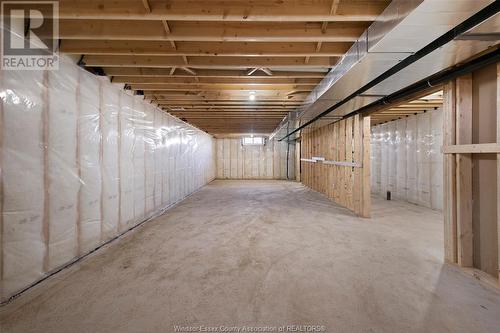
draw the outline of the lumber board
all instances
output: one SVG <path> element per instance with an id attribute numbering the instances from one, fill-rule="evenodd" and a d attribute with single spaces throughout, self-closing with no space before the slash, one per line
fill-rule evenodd
<path id="1" fill-rule="evenodd" d="M 370 159 L 371 149 L 370 138 L 371 124 L 370 115 L 362 118 L 363 123 L 362 126 L 363 131 L 362 136 L 363 161 L 362 176 L 362 203 L 361 216 L 367 218 L 371 217 L 371 189 L 370 178 L 371 166 Z"/>
<path id="2" fill-rule="evenodd" d="M 362 121 L 359 115 L 330 124 L 301 135 L 301 145 L 302 153 L 300 158 L 301 166 L 303 171 L 301 181 L 307 186 L 326 195 L 332 200 L 361 216 L 370 217 L 370 173 L 369 169 L 370 159 L 370 117 L 365 117 Z"/>
<path id="3" fill-rule="evenodd" d="M 497 175 L 496 173 L 497 181 L 497 239 L 498 253 L 497 257 L 498 285 L 500 285 L 500 151 L 497 155 Z M 496 104 L 496 141 L 497 145 L 500 145 L 500 63 L 497 63 L 497 76 L 496 85 L 497 89 Z"/>
<path id="4" fill-rule="evenodd" d="M 443 146 L 442 150 L 444 154 L 468 154 L 489 153 L 496 153 L 496 154 L 500 153 L 500 143 L 486 143 L 484 144 L 471 144 L 455 145 Z"/>
<path id="5" fill-rule="evenodd" d="M 444 223 L 444 247 L 445 261 L 452 263 L 458 263 L 457 242 L 456 198 L 456 160 L 453 155 L 445 154 L 443 164 L 444 169 L 443 176 L 443 201 Z M 456 83 L 454 80 L 444 85 L 443 98 L 443 145 L 448 146 L 455 145 L 456 141 Z"/>
<path id="6" fill-rule="evenodd" d="M 457 170 L 456 175 L 457 179 L 456 183 L 457 189 L 457 223 L 458 245 L 458 265 L 465 267 L 473 267 L 473 241 L 472 218 L 472 158 L 470 154 L 457 154 L 456 159 Z M 472 74 L 470 74 L 456 79 L 456 86 L 457 90 L 456 97 L 457 101 L 456 112 L 456 141 L 457 145 L 472 144 Z"/>
<path id="7" fill-rule="evenodd" d="M 225 2 L 189 1 L 188 6 L 184 0 L 170 0 L 167 7 L 163 1 L 157 0 L 148 0 L 150 10 L 145 9 L 143 2 L 134 0 L 124 0 L 113 2 L 102 0 L 91 0 L 83 2 L 76 0 L 60 0 L 60 17 L 64 19 L 85 20 L 105 19 L 110 20 L 160 20 L 177 21 L 182 20 L 195 21 L 199 20 L 204 21 L 276 22 L 291 21 L 321 22 L 356 21 L 373 21 L 385 7 L 388 3 L 378 2 L 368 4 L 364 1 L 354 0 L 342 3 L 336 12 L 330 12 L 332 0 L 321 0 L 313 2 L 298 2 L 292 6 L 283 1 L 277 2 L 260 1 L 251 3 L 249 6 L 247 2 L 231 1 Z"/>

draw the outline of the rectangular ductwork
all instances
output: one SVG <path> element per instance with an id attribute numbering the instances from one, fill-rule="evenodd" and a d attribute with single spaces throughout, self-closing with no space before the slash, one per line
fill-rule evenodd
<path id="1" fill-rule="evenodd" d="M 309 121 L 353 93 L 360 88 L 461 23 L 494 2 L 490 0 L 394 0 L 380 16 L 364 33 L 308 97 L 305 104 L 295 112 L 294 121 L 285 118 L 273 135 L 281 139 L 302 124 Z M 306 131 L 328 124 L 356 110 L 436 73 L 459 63 L 496 45 L 500 26 L 499 14 L 496 14 L 471 30 L 422 58 L 363 93 L 355 97 L 304 129 Z M 474 38 L 465 38 L 468 36 L 477 36 Z"/>

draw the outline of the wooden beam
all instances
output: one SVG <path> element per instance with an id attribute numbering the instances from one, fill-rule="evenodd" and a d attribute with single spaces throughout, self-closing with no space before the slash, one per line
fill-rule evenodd
<path id="1" fill-rule="evenodd" d="M 172 98 L 174 97 L 180 99 L 203 99 L 244 100 L 248 100 L 249 91 L 238 91 L 232 90 L 228 91 L 224 90 L 218 91 L 209 91 L 205 92 L 201 91 L 193 91 L 187 90 L 185 91 L 149 91 L 145 92 L 145 96 L 149 98 L 152 96 L 159 98 Z M 303 101 L 308 93 L 287 96 L 284 91 L 276 91 L 262 90 L 256 97 L 256 101 L 271 100 L 283 100 L 296 101 L 298 100 Z"/>
<path id="2" fill-rule="evenodd" d="M 363 162 L 362 175 L 362 203 L 361 216 L 367 218 L 371 217 L 371 185 L 370 181 L 371 173 L 370 159 L 371 149 L 370 141 L 371 133 L 371 125 L 370 116 L 362 117 L 362 140 L 363 154 L 362 158 Z"/>
<path id="3" fill-rule="evenodd" d="M 168 109 L 173 112 L 183 112 L 187 113 L 188 112 L 193 114 L 196 113 L 198 114 L 210 112 L 210 113 L 215 114 L 226 112 L 245 114 L 255 113 L 262 114 L 276 113 L 285 114 L 288 112 L 287 110 L 278 108 L 274 109 L 212 109 L 208 108 L 204 109 L 185 109 L 177 107 L 172 107 L 164 105 L 158 105 L 162 108 Z"/>
<path id="4" fill-rule="evenodd" d="M 262 67 L 264 68 L 260 68 L 260 70 L 269 76 L 272 76 L 273 74 L 273 72 L 268 68 Z"/>
<path id="5" fill-rule="evenodd" d="M 330 9 L 330 15 L 336 15 L 338 8 L 340 0 L 332 0 L 332 3 Z M 328 24 L 328 21 L 326 21 L 322 23 L 322 25 L 321 29 L 323 33 L 326 32 Z"/>
<path id="6" fill-rule="evenodd" d="M 199 116 L 188 114 L 180 113 L 176 113 L 168 112 L 173 115 L 185 118 L 189 120 L 219 120 L 223 121 L 235 119 L 242 119 L 250 121 L 253 121 L 254 115 L 207 115 Z M 278 121 L 284 118 L 284 115 L 269 115 L 265 116 L 259 117 L 261 120 L 268 119 L 274 122 Z"/>
<path id="7" fill-rule="evenodd" d="M 456 158 L 451 155 L 445 155 L 443 165 L 444 169 L 443 188 L 443 204 L 444 226 L 444 249 L 445 261 L 451 263 L 458 263 L 457 244 L 457 231 L 456 208 Z M 455 145 L 456 141 L 456 82 L 453 80 L 445 85 L 443 92 L 444 101 L 443 106 L 443 146 L 448 146 Z"/>
<path id="8" fill-rule="evenodd" d="M 161 99 L 155 99 L 156 102 L 162 104 L 167 104 L 181 106 L 183 105 L 188 106 L 205 106 L 209 105 L 222 106 L 226 105 L 228 106 L 249 105 L 248 99 L 244 100 L 214 100 L 210 99 L 204 100 L 183 100 Z M 252 101 L 251 105 L 256 106 L 271 106 L 292 107 L 296 107 L 304 104 L 300 101 L 285 101 L 265 100 L 263 101 Z"/>
<path id="9" fill-rule="evenodd" d="M 151 13 L 151 8 L 148 0 L 142 0 L 143 5 L 146 10 L 147 13 Z"/>
<path id="10" fill-rule="evenodd" d="M 171 34 L 171 30 L 167 20 L 162 20 L 162 23 L 164 28 L 167 35 L 169 35 Z M 177 50 L 177 46 L 175 42 L 175 41 L 170 39 L 169 41 L 171 46 L 174 50 Z M 82 52 L 83 55 L 86 52 Z"/>
<path id="11" fill-rule="evenodd" d="M 126 67 L 105 67 L 104 70 L 107 75 L 115 77 L 122 76 L 151 77 L 164 77 L 169 76 L 169 70 L 162 68 L 148 68 Z M 275 71 L 272 77 L 265 75 L 254 75 L 253 78 L 301 78 L 317 78 L 322 79 L 327 72 L 315 71 Z M 243 78 L 247 77 L 245 70 L 226 70 L 204 69 L 198 69 L 196 72 L 196 76 L 200 78 L 204 77 L 217 78 L 221 77 L 230 78 Z M 179 73 L 173 77 L 192 77 L 189 74 Z"/>
<path id="12" fill-rule="evenodd" d="M 194 76 L 198 75 L 197 74 L 197 72 L 192 69 L 188 67 L 187 67 L 183 66 L 185 67 L 181 67 L 179 68 L 186 72 Z M 187 61 L 188 60 L 184 61 L 187 62 Z"/>
<path id="13" fill-rule="evenodd" d="M 174 108 L 163 106 L 159 106 L 160 108 L 168 110 L 174 113 L 180 113 L 193 115 L 230 115 L 241 116 L 254 115 L 267 116 L 278 115 L 282 116 L 288 113 L 286 110 L 209 110 L 211 109 L 205 110 L 184 110 L 180 108 Z"/>
<path id="14" fill-rule="evenodd" d="M 497 257 L 498 281 L 499 286 L 500 284 L 500 153 L 497 153 L 497 176 L 496 174 L 497 180 L 497 242 L 498 252 Z M 496 97 L 497 104 L 496 117 L 497 123 L 496 134 L 497 144 L 500 145 L 500 63 L 497 63 L 497 99 Z"/>
<path id="15" fill-rule="evenodd" d="M 339 58 L 328 58 L 314 57 L 308 64 L 304 64 L 302 58 L 290 57 L 264 58 L 266 57 L 192 57 L 189 62 L 189 68 L 216 68 L 220 69 L 235 68 L 239 68 L 243 69 L 251 67 L 281 68 L 285 67 L 322 68 L 332 68 L 337 62 Z M 82 61 L 86 66 L 95 67 L 137 67 L 160 68 L 183 67 L 185 63 L 182 58 L 169 56 L 163 57 L 157 56 L 153 57 L 149 56 L 111 56 L 85 55 Z"/>
<path id="16" fill-rule="evenodd" d="M 317 50 L 314 43 L 308 42 L 303 43 L 259 42 L 186 42 L 180 41 L 176 43 L 174 48 L 169 41 L 103 40 L 75 40 L 67 39 L 61 41 L 60 51 L 67 54 L 120 55 L 179 56 L 254 56 L 277 57 L 283 56 L 288 57 L 301 57 L 305 56 L 320 57 L 340 57 L 347 51 L 352 43 L 348 42 L 324 43 L 321 51 Z"/>
<path id="17" fill-rule="evenodd" d="M 254 68 L 249 69 L 246 73 L 247 76 L 250 76 L 258 70 L 258 68 L 256 67 Z"/>
<path id="18" fill-rule="evenodd" d="M 321 82 L 321 79 L 299 78 L 265 78 L 258 77 L 234 78 L 217 77 L 215 78 L 200 78 L 197 82 L 194 77 L 154 77 L 120 76 L 118 77 L 113 77 L 112 81 L 113 83 L 144 84 L 159 84 L 163 85 L 172 84 L 181 85 L 204 84 L 266 84 L 281 85 L 285 84 L 290 85 L 316 85 Z M 194 71 L 192 75 L 197 75 Z"/>
<path id="19" fill-rule="evenodd" d="M 189 105 L 176 105 L 176 103 L 166 102 L 162 102 L 156 101 L 159 106 L 163 106 L 173 108 L 181 108 L 185 110 L 206 110 L 204 109 L 216 110 L 263 110 L 261 111 L 270 110 L 287 111 L 294 110 L 297 106 L 269 105 L 254 105 L 250 104 L 244 105 L 219 105 L 211 104 Z"/>
<path id="20" fill-rule="evenodd" d="M 227 101 L 229 100 L 234 101 L 248 101 L 249 92 L 235 91 L 211 91 L 207 92 L 179 91 L 145 91 L 145 99 L 159 99 L 157 100 L 166 99 L 171 101 L 182 100 L 194 101 L 207 100 L 215 100 L 215 99 Z M 282 91 L 262 91 L 257 97 L 257 101 L 265 101 L 269 100 L 276 101 L 298 101 L 303 102 L 305 99 L 307 94 L 299 95 L 295 95 L 290 98 L 284 95 Z"/>
<path id="21" fill-rule="evenodd" d="M 296 84 L 252 84 L 248 83 L 240 84 L 220 84 L 216 83 L 202 84 L 195 84 L 187 85 L 183 84 L 179 85 L 175 84 L 134 84 L 130 84 L 132 90 L 141 90 L 145 91 L 148 90 L 163 91 L 161 90 L 170 91 L 183 91 L 187 90 L 194 91 L 200 90 L 201 91 L 234 90 L 253 91 L 265 90 L 276 91 L 284 90 L 285 91 L 290 91 L 290 89 L 299 89 L 302 91 L 312 91 L 316 85 L 312 84 L 294 85 Z"/>
<path id="22" fill-rule="evenodd" d="M 299 21 L 312 22 L 363 21 L 370 22 L 375 20 L 379 14 L 383 11 L 390 1 L 373 1 L 351 0 L 343 2 L 336 15 L 330 14 L 331 0 L 323 0 L 296 2 L 292 5 L 286 1 L 260 1 L 251 3 L 236 1 L 190 1 L 187 5 L 185 0 L 169 0 L 168 2 L 157 0 L 149 0 L 151 12 L 145 12 L 142 3 L 136 0 L 109 1 L 105 0 L 59 0 L 59 16 L 63 19 L 77 19 L 82 20 L 91 19 L 128 20 L 172 20 L 195 21 L 232 21 L 251 22 L 255 21 L 270 22 L 286 22 Z"/>
<path id="23" fill-rule="evenodd" d="M 197 108 L 193 109 L 189 108 L 185 108 L 177 106 L 172 106 L 160 104 L 158 106 L 162 108 L 166 108 L 172 111 L 178 112 L 201 113 L 207 112 L 216 113 L 226 113 L 243 114 L 248 113 L 263 114 L 285 114 L 289 112 L 294 109 L 273 108 L 269 108 L 263 109 L 265 108 L 251 109 L 244 108 L 238 109 L 230 109 L 222 107 L 216 108 Z"/>
<path id="24" fill-rule="evenodd" d="M 442 150 L 444 154 L 465 154 L 486 153 L 496 153 L 494 154 L 500 153 L 500 144 L 496 143 L 487 143 L 485 144 L 479 144 L 457 145 L 443 146 Z"/>
<path id="25" fill-rule="evenodd" d="M 219 23 L 199 21 L 177 22 L 166 25 L 166 21 L 113 21 L 99 20 L 93 21 L 71 20 L 59 20 L 59 39 L 88 40 L 131 40 L 154 41 L 229 42 L 351 42 L 355 42 L 368 26 L 363 23 L 332 23 L 326 32 L 322 33 L 320 24 L 308 23 L 292 23 L 286 22 L 270 24 L 243 22 Z M 42 38 L 52 38 L 51 31 L 41 30 L 37 35 Z M 170 32 L 166 31 L 167 25 Z"/>
<path id="26" fill-rule="evenodd" d="M 473 238 L 472 215 L 472 156 L 469 154 L 458 154 L 456 157 L 457 170 L 456 174 L 457 196 L 457 223 L 458 245 L 458 264 L 463 267 L 473 267 Z M 456 78 L 456 86 L 457 90 L 456 97 L 457 101 L 456 112 L 456 145 L 472 144 L 472 74 Z"/>

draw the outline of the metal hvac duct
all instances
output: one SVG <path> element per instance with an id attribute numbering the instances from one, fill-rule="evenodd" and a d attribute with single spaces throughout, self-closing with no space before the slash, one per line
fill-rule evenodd
<path id="1" fill-rule="evenodd" d="M 304 106 L 296 111 L 295 117 L 300 121 L 291 121 L 286 117 L 272 136 L 282 138 L 302 124 L 311 120 L 377 77 L 489 5 L 495 2 L 494 0 L 394 0 L 380 16 L 365 32 L 308 97 Z M 306 131 L 322 126 L 440 71 L 457 64 L 476 54 L 480 53 L 497 44 L 500 30 L 500 19 L 498 13 L 478 26 L 419 60 L 358 96 L 354 98 L 304 129 Z"/>

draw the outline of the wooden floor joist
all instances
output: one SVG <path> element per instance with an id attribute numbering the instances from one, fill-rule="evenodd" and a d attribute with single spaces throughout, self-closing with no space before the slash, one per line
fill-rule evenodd
<path id="1" fill-rule="evenodd" d="M 170 112 L 180 112 L 178 116 L 190 121 L 188 115 L 196 114 L 199 127 L 213 134 L 238 130 L 247 133 L 257 130 L 269 133 L 273 131 L 287 112 L 299 110 L 310 93 L 391 1 L 387 0 L 358 0 L 276 1 L 258 0 L 249 2 L 243 0 L 223 1 L 175 0 L 166 1 L 155 0 L 89 1 L 61 0 L 59 4 L 59 44 L 60 52 L 81 57 L 81 65 L 104 72 L 113 82 L 144 96 L 145 100 Z M 50 38 L 52 32 L 39 29 L 36 36 Z M 257 127 L 260 119 L 264 119 L 274 126 Z M 224 119 L 216 118 L 210 113 L 223 111 Z M 232 120 L 238 120 L 238 128 L 229 128 Z M 190 103 L 189 113 L 181 107 Z M 203 103 L 211 104 L 211 108 L 203 108 Z M 199 117 L 206 117 L 201 124 Z"/>
<path id="2" fill-rule="evenodd" d="M 90 19 L 125 20 L 160 20 L 183 21 L 230 21 L 251 22 L 255 21 L 270 22 L 341 22 L 372 22 L 382 12 L 390 1 L 386 0 L 376 0 L 368 2 L 364 0 L 356 0 L 342 1 L 334 15 L 330 11 L 333 0 L 319 0 L 312 2 L 295 2 L 291 4 L 285 1 L 270 2 L 266 0 L 253 1 L 250 5 L 247 1 L 210 2 L 204 1 L 193 1 L 187 6 L 185 0 L 171 0 L 167 2 L 159 0 L 148 0 L 150 10 L 145 9 L 142 1 L 132 0 L 124 0 L 112 2 L 103 0 L 90 0 L 83 2 L 76 0 L 60 0 L 59 17 L 65 19 L 86 20 Z"/>
<path id="3" fill-rule="evenodd" d="M 442 92 L 439 91 L 431 95 L 427 96 L 408 102 L 399 103 L 392 105 L 388 105 L 386 108 L 378 110 L 375 112 L 371 113 L 371 117 L 372 125 L 376 125 L 404 118 L 405 117 L 422 113 L 439 108 L 443 106 L 443 101 Z M 432 99 L 428 97 L 432 95 Z"/>
<path id="4" fill-rule="evenodd" d="M 117 55 L 176 56 L 237 56 L 242 57 L 255 56 L 278 57 L 303 57 L 307 56 L 316 57 L 341 57 L 350 47 L 350 42 L 323 43 L 320 51 L 316 51 L 314 42 L 297 43 L 269 42 L 255 42 L 251 43 L 245 42 L 234 42 L 230 43 L 222 42 L 192 42 L 176 41 L 176 48 L 173 48 L 170 42 L 158 41 L 142 41 L 132 40 L 128 41 L 102 40 L 75 40 L 67 39 L 62 42 L 60 48 L 61 52 L 72 54 L 113 55 Z"/>
<path id="5" fill-rule="evenodd" d="M 274 58 L 258 57 L 190 57 L 187 65 L 191 68 L 200 68 L 204 69 L 211 68 L 218 68 L 223 69 L 238 68 L 242 69 L 250 67 L 262 67 L 285 68 L 293 67 L 302 68 L 329 68 L 334 66 L 339 59 L 336 57 L 318 57 L 311 59 L 309 63 L 304 64 L 301 57 L 278 57 Z M 81 60 L 86 66 L 95 67 L 137 67 L 160 68 L 182 67 L 186 65 L 182 57 L 170 56 L 161 57 L 157 56 L 115 56 L 91 55 L 87 55 Z"/>
<path id="6" fill-rule="evenodd" d="M 366 23 L 332 23 L 324 34 L 321 30 L 321 25 L 317 23 L 289 23 L 285 22 L 275 23 L 271 26 L 267 23 L 257 22 L 232 22 L 228 23 L 199 21 L 177 22 L 169 23 L 170 33 L 166 32 L 162 21 L 143 21 L 99 20 L 95 22 L 76 20 L 60 20 L 60 38 L 70 40 L 91 40 L 148 41 L 233 42 L 355 42 L 368 26 Z M 40 32 L 40 37 L 50 37 L 49 33 Z"/>

